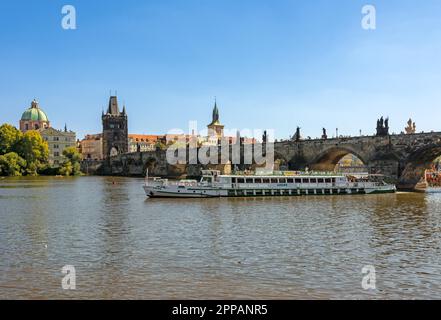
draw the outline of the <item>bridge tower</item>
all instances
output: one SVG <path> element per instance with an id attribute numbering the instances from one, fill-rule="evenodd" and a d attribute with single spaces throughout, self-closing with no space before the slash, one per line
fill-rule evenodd
<path id="1" fill-rule="evenodd" d="M 118 106 L 117 96 L 110 96 L 107 112 L 102 114 L 103 136 L 103 150 L 104 158 L 108 158 L 108 157 L 126 153 L 128 152 L 128 119 L 124 105 L 121 113 Z"/>

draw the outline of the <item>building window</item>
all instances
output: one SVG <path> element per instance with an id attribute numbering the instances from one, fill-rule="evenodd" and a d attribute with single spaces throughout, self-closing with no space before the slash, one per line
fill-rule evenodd
<path id="1" fill-rule="evenodd" d="M 59 137 L 54 137 L 53 141 L 59 141 Z"/>
<path id="2" fill-rule="evenodd" d="M 61 156 L 60 155 L 60 153 L 58 152 L 54 152 L 54 156 L 57 157 Z"/>
<path id="3" fill-rule="evenodd" d="M 59 145 L 55 144 L 54 147 L 54 149 L 59 149 Z"/>
<path id="4" fill-rule="evenodd" d="M 25 125 L 25 130 L 29 130 L 29 125 L 27 122 Z"/>

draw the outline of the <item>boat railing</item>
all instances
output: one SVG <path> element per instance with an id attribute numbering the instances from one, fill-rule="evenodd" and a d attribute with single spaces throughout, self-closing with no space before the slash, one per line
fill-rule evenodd
<path id="1" fill-rule="evenodd" d="M 169 179 L 152 177 L 153 178 L 150 178 L 146 179 L 146 185 L 155 186 L 153 187 L 168 186 L 181 186 L 190 187 L 198 185 L 198 181 L 196 180 L 187 180 L 169 181 Z"/>

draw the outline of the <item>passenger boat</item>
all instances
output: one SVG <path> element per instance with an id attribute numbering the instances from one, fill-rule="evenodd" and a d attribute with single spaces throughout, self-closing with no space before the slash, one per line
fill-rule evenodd
<path id="1" fill-rule="evenodd" d="M 440 168 L 437 168 L 433 167 L 433 168 L 429 170 L 425 170 L 424 177 L 420 183 L 418 183 L 416 187 L 417 191 L 420 191 L 428 193 L 441 193 L 441 172 Z"/>
<path id="2" fill-rule="evenodd" d="M 289 196 L 318 195 L 342 195 L 388 193 L 396 192 L 396 186 L 385 183 L 380 175 L 373 176 L 366 174 L 349 176 L 331 173 L 289 172 L 275 172 L 271 174 L 243 174 L 221 175 L 219 170 L 203 170 L 201 180 L 181 180 L 177 182 L 172 182 L 167 179 L 157 178 L 147 179 L 143 188 L 147 196 L 153 198 L 159 197 L 180 198 L 238 197 Z"/>

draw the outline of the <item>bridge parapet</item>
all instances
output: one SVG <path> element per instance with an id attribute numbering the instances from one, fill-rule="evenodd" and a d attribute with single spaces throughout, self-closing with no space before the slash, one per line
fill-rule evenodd
<path id="1" fill-rule="evenodd" d="M 275 160 L 288 169 L 303 169 L 307 167 L 312 169 L 329 171 L 334 169 L 339 160 L 347 154 L 354 154 L 374 173 L 380 173 L 388 176 L 400 185 L 411 186 L 418 182 L 424 171 L 437 156 L 441 155 L 441 132 L 429 132 L 431 133 L 406 134 L 379 136 L 344 137 L 336 139 L 317 139 L 294 141 L 279 141 L 274 144 L 274 150 Z M 147 152 L 122 154 L 108 159 L 99 164 L 94 164 L 93 168 L 97 168 L 97 173 L 108 175 L 122 175 L 143 176 L 148 168 L 151 175 L 177 177 L 188 175 L 193 176 L 199 175 L 200 170 L 208 167 L 200 164 L 184 164 L 172 165 L 168 164 L 165 149 Z M 243 145 L 240 152 L 242 159 L 244 152 Z"/>

